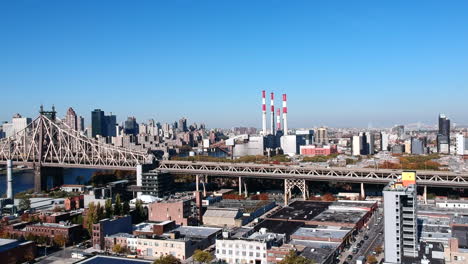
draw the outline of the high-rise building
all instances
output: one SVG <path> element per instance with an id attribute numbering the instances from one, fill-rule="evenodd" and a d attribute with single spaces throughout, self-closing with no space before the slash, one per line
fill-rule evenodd
<path id="1" fill-rule="evenodd" d="M 405 132 L 404 130 L 404 126 L 402 125 L 398 125 L 392 128 L 392 132 L 397 134 L 398 138 L 402 138 Z"/>
<path id="2" fill-rule="evenodd" d="M 128 135 L 138 135 L 139 131 L 139 127 L 135 117 L 128 117 L 124 124 L 124 133 Z"/>
<path id="3" fill-rule="evenodd" d="M 467 155 L 468 153 L 468 137 L 465 137 L 465 135 L 460 133 L 456 135 L 456 154 L 459 155 Z"/>
<path id="4" fill-rule="evenodd" d="M 117 125 L 116 115 L 111 114 L 107 116 L 104 116 L 104 124 L 106 131 L 106 136 L 109 137 L 115 137 L 116 135 L 116 123 Z"/>
<path id="5" fill-rule="evenodd" d="M 387 133 L 383 132 L 381 132 L 380 135 L 380 147 L 381 151 L 388 151 L 389 143 L 389 135 Z"/>
<path id="6" fill-rule="evenodd" d="M 104 111 L 103 111 L 100 109 L 95 109 L 91 114 L 91 118 L 92 122 L 91 127 L 92 132 L 91 135 L 93 138 L 97 136 L 97 135 L 104 136 L 105 136 L 105 132 L 104 126 L 105 128 L 104 115 Z"/>
<path id="7" fill-rule="evenodd" d="M 359 136 L 353 136 L 352 141 L 352 155 L 355 156 L 359 156 L 361 153 L 361 146 L 362 148 L 361 140 L 361 136 L 357 135 Z"/>
<path id="8" fill-rule="evenodd" d="M 11 123 L 4 123 L 2 126 L 3 132 L 6 138 L 7 137 L 12 137 L 16 135 L 19 132 L 23 130 L 32 122 L 31 118 L 26 118 L 17 113 L 13 116 L 12 121 Z"/>
<path id="9" fill-rule="evenodd" d="M 187 124 L 187 120 L 186 118 L 182 118 L 179 120 L 178 129 L 183 132 L 187 132 L 188 130 Z"/>
<path id="10" fill-rule="evenodd" d="M 364 134 L 365 138 L 364 153 L 362 153 L 360 154 L 367 155 L 371 155 L 375 154 L 375 138 L 374 134 L 370 132 L 367 132 Z"/>
<path id="11" fill-rule="evenodd" d="M 385 240 L 384 244 L 385 252 L 385 264 L 414 263 L 404 258 L 415 258 L 418 256 L 417 233 L 417 218 L 416 214 L 417 208 L 416 173 L 407 171 L 402 173 L 401 179 L 391 183 L 385 187 L 383 191 L 384 201 L 384 220 Z"/>
<path id="12" fill-rule="evenodd" d="M 79 116 L 77 120 L 77 125 L 78 131 L 83 132 L 84 132 L 85 129 L 84 118 L 85 117 Z"/>
<path id="13" fill-rule="evenodd" d="M 411 154 L 421 155 L 426 154 L 427 154 L 427 139 L 424 137 L 417 138 L 413 137 L 412 139 L 411 137 Z"/>
<path id="14" fill-rule="evenodd" d="M 66 114 L 65 119 L 65 124 L 67 124 L 71 129 L 76 131 L 78 127 L 78 123 L 77 116 L 75 112 L 72 107 L 69 107 Z"/>
<path id="15" fill-rule="evenodd" d="M 327 128 L 322 127 L 315 130 L 315 143 L 320 144 L 328 144 L 328 133 Z"/>
<path id="16" fill-rule="evenodd" d="M 437 149 L 439 153 L 449 154 L 450 152 L 450 119 L 448 119 L 445 115 L 441 114 L 439 115 L 438 126 L 437 145 Z"/>
<path id="17" fill-rule="evenodd" d="M 91 130 L 92 128 L 92 134 L 91 132 L 92 137 L 97 137 L 95 136 L 99 135 L 103 137 L 109 137 L 116 136 L 116 132 L 115 128 L 116 123 L 116 116 L 111 114 L 107 117 L 101 109 L 96 109 L 92 112 L 91 116 L 92 124 Z"/>

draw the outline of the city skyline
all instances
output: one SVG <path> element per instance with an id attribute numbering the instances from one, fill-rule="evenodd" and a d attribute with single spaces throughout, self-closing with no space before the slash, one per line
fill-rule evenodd
<path id="1" fill-rule="evenodd" d="M 46 3 L 0 2 L 0 20 L 4 41 L 0 45 L 0 83 L 4 99 L 0 107 L 0 120 L 8 121 L 15 112 L 35 118 L 39 104 L 54 105 L 63 114 L 70 105 L 89 122 L 91 111 L 97 108 L 113 113 L 122 121 L 128 116 L 135 116 L 139 120 L 155 119 L 164 122 L 176 120 L 183 116 L 212 127 L 261 126 L 259 94 L 262 90 L 289 95 L 289 127 L 367 127 L 370 122 L 375 128 L 418 122 L 435 124 L 437 114 L 444 113 L 457 124 L 468 124 L 468 118 L 463 114 L 464 98 L 468 95 L 466 71 L 467 67 L 468 22 L 464 12 L 468 4 L 462 1 L 441 5 L 436 2 L 414 3 L 375 3 L 368 1 L 335 5 L 322 3 L 240 2 L 235 5 L 210 2 L 194 4 L 189 2 L 167 3 L 143 3 L 136 5 L 82 2 L 69 3 L 51 1 Z"/>

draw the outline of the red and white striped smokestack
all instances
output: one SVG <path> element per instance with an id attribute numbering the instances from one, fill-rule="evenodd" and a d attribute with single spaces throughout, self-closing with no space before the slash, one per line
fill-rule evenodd
<path id="1" fill-rule="evenodd" d="M 287 114 L 287 95 L 285 94 L 283 94 L 283 131 L 284 129 L 283 134 L 286 135 L 288 134 Z"/>
<path id="2" fill-rule="evenodd" d="M 277 120 L 276 118 L 277 124 L 277 131 L 280 131 L 281 129 L 281 112 L 280 108 L 277 108 L 277 118 L 276 116 Z"/>
<path id="3" fill-rule="evenodd" d="M 274 111 L 275 113 L 274 104 L 274 94 L 275 93 L 271 92 L 271 104 L 270 102 L 271 106 L 271 125 L 270 123 L 271 134 L 274 135 L 275 133 L 275 128 L 274 123 L 275 115 Z"/>
<path id="4" fill-rule="evenodd" d="M 267 126 L 266 115 L 266 93 L 264 89 L 262 92 L 262 129 L 263 135 L 266 135 L 267 133 L 266 129 L 267 131 L 266 124 Z"/>

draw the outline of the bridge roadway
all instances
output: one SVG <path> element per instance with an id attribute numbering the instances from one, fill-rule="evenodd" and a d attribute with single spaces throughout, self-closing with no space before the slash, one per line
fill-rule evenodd
<path id="1" fill-rule="evenodd" d="M 268 164 L 234 163 L 198 162 L 165 160 L 160 162 L 155 170 L 168 172 L 174 174 L 184 174 L 216 176 L 256 178 L 275 179 L 297 179 L 313 181 L 337 181 L 355 183 L 364 183 L 385 184 L 397 178 L 401 174 L 401 170 L 363 168 L 325 167 L 302 165 L 272 165 Z M 431 171 L 419 170 L 417 173 L 417 185 L 433 187 L 447 187 L 468 188 L 468 173 L 457 173 L 449 171 Z"/>

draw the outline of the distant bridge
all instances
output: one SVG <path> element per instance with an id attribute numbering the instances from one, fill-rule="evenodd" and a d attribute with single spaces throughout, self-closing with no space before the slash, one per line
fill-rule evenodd
<path id="1" fill-rule="evenodd" d="M 37 193 L 46 188 L 46 184 L 45 177 L 41 177 L 43 173 L 54 174 L 50 168 L 79 168 L 102 169 L 131 170 L 135 170 L 138 165 L 153 163 L 153 156 L 147 153 L 117 147 L 107 144 L 101 143 L 94 139 L 89 138 L 72 129 L 56 117 L 54 109 L 47 112 L 43 111 L 41 106 L 41 114 L 24 129 L 17 132 L 14 136 L 6 138 L 0 140 L 0 164 L 6 164 L 25 165 L 34 168 L 35 174 L 34 184 L 34 189 Z M 46 173 L 44 169 L 50 169 Z"/>

